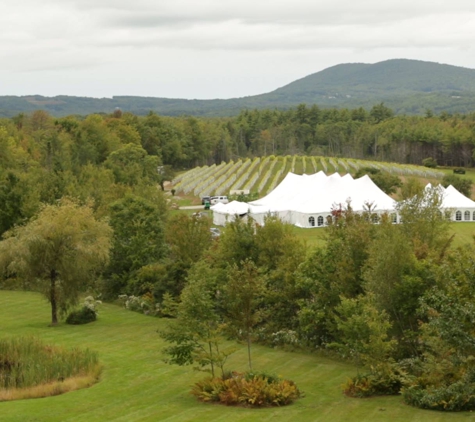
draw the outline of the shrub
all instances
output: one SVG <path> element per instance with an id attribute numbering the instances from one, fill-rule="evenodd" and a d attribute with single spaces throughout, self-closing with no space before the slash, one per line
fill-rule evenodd
<path id="1" fill-rule="evenodd" d="M 469 198 L 470 198 L 471 194 L 472 184 L 473 184 L 472 180 L 466 178 L 462 178 L 454 175 L 445 175 L 442 180 L 441 183 L 445 188 L 451 185 L 460 192 Z"/>
<path id="2" fill-rule="evenodd" d="M 445 361 L 443 363 L 429 369 L 419 365 L 419 361 L 415 360 L 414 372 L 419 374 L 416 379 L 408 386 L 402 389 L 402 394 L 404 402 L 410 405 L 421 408 L 443 411 L 475 411 L 475 367 L 473 367 L 473 358 L 471 355 L 464 364 L 460 359 L 453 362 Z M 468 362 L 469 367 L 465 366 Z"/>
<path id="3" fill-rule="evenodd" d="M 142 296 L 126 295 L 119 295 L 118 299 L 121 304 L 127 309 L 136 312 L 142 313 L 146 315 L 157 315 L 159 312 L 159 305 L 155 303 L 154 299 L 152 294 L 146 294 Z"/>
<path id="4" fill-rule="evenodd" d="M 291 330 L 287 329 L 282 329 L 282 330 L 272 333 L 271 336 L 272 344 L 277 346 L 278 345 L 293 345 L 297 346 L 299 343 L 299 339 L 296 331 Z"/>
<path id="5" fill-rule="evenodd" d="M 232 201 L 247 202 L 253 201 L 259 199 L 259 193 L 257 192 L 251 192 L 247 194 L 242 193 L 231 195 L 228 196 L 228 200 L 231 202 Z"/>
<path id="6" fill-rule="evenodd" d="M 467 383 L 462 380 L 446 386 L 432 387 L 424 388 L 419 385 L 412 386 L 408 388 L 403 389 L 402 393 L 403 399 L 407 404 L 420 408 L 444 411 L 471 411 L 475 410 L 475 383 Z"/>
<path id="7" fill-rule="evenodd" d="M 97 318 L 96 312 L 85 306 L 80 309 L 73 311 L 67 316 L 66 321 L 67 324 L 76 325 L 86 324 L 95 321 Z"/>
<path id="8" fill-rule="evenodd" d="M 406 382 L 406 374 L 394 366 L 382 370 L 380 367 L 367 374 L 359 374 L 347 381 L 342 387 L 344 392 L 347 396 L 360 398 L 381 395 L 394 395 L 399 394 L 403 386 Z"/>
<path id="9" fill-rule="evenodd" d="M 266 379 L 268 383 L 277 383 L 281 380 L 279 376 L 274 374 L 272 374 L 260 371 L 253 371 L 251 372 L 247 372 L 243 374 L 244 378 L 248 381 L 252 380 L 254 378 L 259 378 Z"/>
<path id="10" fill-rule="evenodd" d="M 356 172 L 355 179 L 361 177 L 367 174 L 376 185 L 387 194 L 389 195 L 396 192 L 398 188 L 402 186 L 402 182 L 400 178 L 385 171 L 384 172 L 378 169 L 370 167 L 363 167 Z"/>
<path id="11" fill-rule="evenodd" d="M 430 157 L 423 159 L 422 162 L 423 166 L 430 168 L 436 168 L 437 166 L 437 162 L 434 158 Z"/>
<path id="12" fill-rule="evenodd" d="M 93 298 L 92 296 L 87 296 L 84 300 L 83 306 L 78 310 L 73 311 L 68 315 L 66 319 L 66 323 L 74 325 L 78 325 L 85 324 L 95 321 L 97 318 L 97 308 L 102 302 Z"/>
<path id="13" fill-rule="evenodd" d="M 201 401 L 206 402 L 215 402 L 227 405 L 236 405 L 250 407 L 263 407 L 287 405 L 290 404 L 302 395 L 293 381 L 281 379 L 275 376 L 262 373 L 233 373 L 222 378 L 208 378 L 195 384 L 191 392 L 195 396 Z"/>

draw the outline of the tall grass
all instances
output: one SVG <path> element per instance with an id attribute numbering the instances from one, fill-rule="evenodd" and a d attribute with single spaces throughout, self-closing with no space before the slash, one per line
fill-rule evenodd
<path id="1" fill-rule="evenodd" d="M 37 337 L 13 337 L 5 339 L 0 339 L 0 388 L 5 390 L 26 388 L 65 380 L 70 377 L 83 376 L 99 372 L 100 368 L 97 353 L 87 350 L 74 349 L 70 350 L 60 347 L 45 345 Z"/>

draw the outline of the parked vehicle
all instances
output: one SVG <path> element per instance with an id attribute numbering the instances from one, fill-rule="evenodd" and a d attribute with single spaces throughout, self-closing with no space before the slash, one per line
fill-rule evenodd
<path id="1" fill-rule="evenodd" d="M 202 205 L 205 205 L 206 201 L 210 202 L 211 201 L 211 197 L 209 196 L 203 196 L 202 199 Z"/>
<path id="2" fill-rule="evenodd" d="M 212 196 L 211 199 L 211 205 L 216 205 L 214 204 L 220 203 L 227 204 L 229 201 L 227 196 Z"/>

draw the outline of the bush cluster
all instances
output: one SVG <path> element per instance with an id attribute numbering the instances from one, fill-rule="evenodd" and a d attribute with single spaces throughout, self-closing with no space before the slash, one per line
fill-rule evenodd
<path id="1" fill-rule="evenodd" d="M 102 303 L 100 300 L 96 300 L 93 296 L 87 296 L 84 300 L 81 308 L 77 310 L 73 311 L 68 315 L 66 319 L 66 323 L 73 325 L 77 325 L 86 324 L 91 322 L 96 321 L 98 312 L 97 307 Z"/>
<path id="2" fill-rule="evenodd" d="M 429 157 L 422 160 L 422 164 L 426 167 L 431 168 L 436 168 L 437 166 L 437 162 L 434 158 L 430 157 Z"/>
<path id="3" fill-rule="evenodd" d="M 66 321 L 67 324 L 76 325 L 86 324 L 97 320 L 97 316 L 95 311 L 88 307 L 85 306 L 80 309 L 73 311 L 67 316 Z"/>
<path id="4" fill-rule="evenodd" d="M 208 378 L 195 384 L 191 392 L 195 396 L 201 401 L 206 402 L 215 402 L 227 405 L 236 405 L 248 407 L 259 407 L 280 406 L 290 404 L 301 396 L 301 393 L 293 381 L 282 379 L 277 377 L 259 373 L 233 373 L 229 377 L 219 378 Z"/>
<path id="5" fill-rule="evenodd" d="M 444 411 L 473 411 L 475 408 L 475 383 L 468 383 L 461 380 L 452 384 L 442 386 L 425 388 L 418 385 L 403 389 L 402 393 L 404 401 L 408 404 L 419 408 Z"/>
<path id="6" fill-rule="evenodd" d="M 419 408 L 443 411 L 471 411 L 475 410 L 475 369 L 472 365 L 474 360 L 471 356 L 467 361 L 444 362 L 444 365 L 439 365 L 432 368 L 430 375 L 416 370 L 416 376 L 413 381 L 402 390 L 402 396 L 405 403 Z"/>
<path id="7" fill-rule="evenodd" d="M 148 293 L 142 296 L 128 295 L 119 295 L 118 299 L 120 304 L 121 304 L 127 309 L 136 312 L 154 316 L 159 314 L 158 304 L 156 304 L 152 294 Z"/>
<path id="8" fill-rule="evenodd" d="M 366 374 L 359 374 L 349 380 L 342 386 L 344 392 L 347 396 L 360 398 L 381 395 L 394 395 L 399 394 L 404 384 L 405 375 L 396 370 L 386 371 L 381 371 L 377 370 Z"/>

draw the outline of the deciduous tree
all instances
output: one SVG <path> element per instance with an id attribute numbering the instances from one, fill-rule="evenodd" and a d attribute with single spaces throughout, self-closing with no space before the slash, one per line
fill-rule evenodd
<path id="1" fill-rule="evenodd" d="M 181 365 L 196 363 L 201 368 L 209 366 L 214 378 L 216 366 L 220 368 L 224 377 L 224 365 L 229 354 L 235 351 L 223 347 L 223 320 L 217 310 L 219 290 L 217 288 L 216 272 L 204 261 L 200 261 L 191 270 L 187 283 L 181 294 L 177 312 L 176 319 L 170 323 L 169 328 L 160 335 L 171 344 L 164 351 L 169 357 L 169 362 Z"/>
<path id="2" fill-rule="evenodd" d="M 445 175 L 443 178 L 441 183 L 445 188 L 451 185 L 461 193 L 467 197 L 471 199 L 471 193 L 473 181 L 467 178 L 462 178 L 458 176 L 454 175 Z"/>
<path id="3" fill-rule="evenodd" d="M 104 286 L 104 292 L 108 298 L 112 298 L 122 293 L 137 294 L 133 286 L 136 274 L 142 267 L 156 263 L 166 255 L 166 247 L 164 239 L 164 233 L 161 210 L 156 204 L 134 195 L 128 195 L 111 205 L 111 212 L 110 223 L 114 231 L 111 253 L 111 258 L 106 275 L 107 280 Z"/>
<path id="4" fill-rule="evenodd" d="M 30 282 L 32 286 L 44 293 L 51 305 L 51 323 L 55 326 L 58 322 L 58 312 L 66 312 L 68 308 L 76 304 L 80 293 L 90 285 L 94 278 L 94 274 L 107 263 L 109 256 L 110 240 L 112 232 L 108 224 L 95 219 L 91 208 L 86 205 L 81 206 L 71 200 L 63 199 L 60 203 L 44 207 L 35 218 L 26 225 L 17 227 L 6 234 L 5 238 L 0 244 L 0 266 L 9 274 Z"/>
<path id="5" fill-rule="evenodd" d="M 252 334 L 255 328 L 262 318 L 262 314 L 260 307 L 265 290 L 265 281 L 263 275 L 259 273 L 257 266 L 250 259 L 242 262 L 240 269 L 237 265 L 231 266 L 228 281 L 224 289 L 224 298 L 223 302 L 225 309 L 226 317 L 230 329 L 237 338 L 241 337 L 247 342 L 249 370 L 252 371 L 251 347 Z"/>

